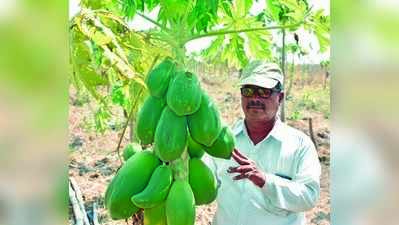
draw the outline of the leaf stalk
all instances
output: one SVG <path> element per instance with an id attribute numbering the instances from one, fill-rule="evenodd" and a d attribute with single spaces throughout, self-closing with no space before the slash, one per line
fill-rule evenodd
<path id="1" fill-rule="evenodd" d="M 207 37 L 222 35 L 234 33 L 241 33 L 258 31 L 263 30 L 282 29 L 284 29 L 296 27 L 304 23 L 304 21 L 303 21 L 293 24 L 281 26 L 271 26 L 267 27 L 251 28 L 235 30 L 223 30 L 213 31 L 203 34 L 193 36 L 188 38 L 185 42 L 186 43 L 193 40 L 202 38 Z"/>

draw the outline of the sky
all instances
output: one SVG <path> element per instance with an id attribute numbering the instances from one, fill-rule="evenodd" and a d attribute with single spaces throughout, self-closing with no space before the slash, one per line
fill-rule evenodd
<path id="1" fill-rule="evenodd" d="M 306 32 L 302 30 L 300 30 L 297 32 L 300 38 L 301 46 L 309 46 L 310 43 L 314 48 L 314 50 L 309 50 L 309 54 L 302 58 L 295 57 L 295 62 L 300 63 L 318 63 L 323 60 L 329 59 L 330 55 L 330 50 L 322 54 L 317 52 L 318 46 L 317 39 Z M 187 53 L 198 52 L 208 47 L 210 44 L 216 37 L 211 37 L 207 38 L 204 38 L 192 41 L 187 43 L 186 46 Z M 129 22 L 129 26 L 137 30 L 146 30 L 155 26 L 141 17 L 139 16 L 135 16 L 133 21 Z M 316 10 L 321 8 L 325 10 L 326 14 L 330 14 L 330 0 L 309 0 L 310 5 Z M 70 18 L 79 11 L 79 0 L 69 0 L 69 12 Z M 265 6 L 265 1 L 258 0 L 260 1 L 255 1 L 250 11 L 254 15 L 258 14 Z M 147 14 L 150 18 L 156 19 L 157 13 L 156 9 Z M 293 43 L 294 41 L 293 36 L 287 36 L 286 43 Z M 288 56 L 287 60 L 293 60 L 289 58 L 291 56 Z"/>

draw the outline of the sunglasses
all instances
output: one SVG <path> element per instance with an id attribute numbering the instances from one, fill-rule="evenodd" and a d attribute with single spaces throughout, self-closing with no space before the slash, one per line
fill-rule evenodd
<path id="1" fill-rule="evenodd" d="M 241 95 L 245 97 L 252 97 L 256 94 L 255 93 L 261 98 L 269 98 L 273 93 L 277 93 L 281 91 L 274 89 L 269 89 L 257 87 L 243 87 L 239 90 L 241 90 Z"/>

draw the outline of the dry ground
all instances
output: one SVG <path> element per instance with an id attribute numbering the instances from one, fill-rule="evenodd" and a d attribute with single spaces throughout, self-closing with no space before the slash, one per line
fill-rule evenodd
<path id="1" fill-rule="evenodd" d="M 69 129 L 70 150 L 69 161 L 69 175 L 75 178 L 82 192 L 87 207 L 90 208 L 93 201 L 97 202 L 99 207 L 98 211 L 100 223 L 109 225 L 126 224 L 126 221 L 112 221 L 103 206 L 103 196 L 108 183 L 115 173 L 120 164 L 117 154 L 114 151 L 117 145 L 118 137 L 122 130 L 112 131 L 106 131 L 104 135 L 97 134 L 93 131 L 87 130 L 84 125 L 84 117 L 90 118 L 90 108 L 87 104 L 80 106 L 75 106 L 76 96 L 75 91 L 72 86 L 70 90 Z M 330 224 L 330 194 L 329 189 L 330 183 L 329 162 L 330 158 L 329 131 L 329 126 L 328 121 L 319 113 L 309 111 L 307 115 L 313 117 L 313 124 L 314 134 L 318 143 L 318 147 L 319 157 L 322 164 L 321 191 L 321 197 L 316 207 L 312 210 L 306 213 L 308 222 L 307 224 L 316 225 L 323 225 Z M 242 117 L 240 106 L 240 97 L 237 85 L 237 77 L 233 76 L 228 78 L 206 76 L 208 77 L 201 77 L 202 86 L 216 102 L 225 123 L 230 125 L 234 123 L 238 118 Z M 197 225 L 208 225 L 212 219 L 217 205 L 214 203 L 208 206 L 202 206 L 197 208 Z M 297 121 L 288 121 L 289 124 L 309 134 L 308 123 L 307 119 Z M 301 89 L 294 86 L 293 93 L 299 93 Z M 123 141 L 123 146 L 129 141 L 127 137 Z M 130 219 L 127 224 L 132 224 Z"/>

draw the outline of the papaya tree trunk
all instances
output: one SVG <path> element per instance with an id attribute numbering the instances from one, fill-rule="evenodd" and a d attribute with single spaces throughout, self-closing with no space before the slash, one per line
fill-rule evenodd
<path id="1" fill-rule="evenodd" d="M 294 80 L 295 68 L 295 57 L 293 54 L 292 63 L 291 70 L 290 72 L 289 83 L 286 94 L 285 98 L 287 99 L 290 95 Z"/>
<path id="2" fill-rule="evenodd" d="M 325 90 L 327 85 L 327 81 L 329 76 L 329 72 L 327 69 L 325 73 L 324 80 L 323 89 Z"/>
<path id="3" fill-rule="evenodd" d="M 285 83 L 285 49 L 285 37 L 286 33 L 285 29 L 282 29 L 282 42 L 281 63 L 281 67 L 284 81 L 284 85 Z M 284 98 L 282 99 L 281 108 L 280 117 L 281 121 L 285 122 L 285 102 Z"/>

